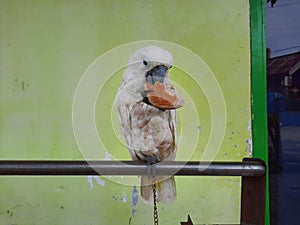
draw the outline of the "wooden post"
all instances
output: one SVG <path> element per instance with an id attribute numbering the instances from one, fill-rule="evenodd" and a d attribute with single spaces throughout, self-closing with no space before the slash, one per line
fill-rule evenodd
<path id="1" fill-rule="evenodd" d="M 265 225 L 265 208 L 266 196 L 265 197 L 266 190 L 266 173 L 262 176 L 252 177 L 242 177 L 242 182 L 241 205 L 241 225 Z M 257 159 L 258 161 L 262 162 L 261 160 Z M 248 161 L 245 158 L 244 161 Z"/>

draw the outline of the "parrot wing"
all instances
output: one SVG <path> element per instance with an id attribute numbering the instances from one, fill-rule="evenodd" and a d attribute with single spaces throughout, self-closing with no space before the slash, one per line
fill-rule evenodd
<path id="1" fill-rule="evenodd" d="M 117 108 L 121 130 L 131 157 L 134 160 L 141 160 L 146 161 L 146 156 L 151 156 L 156 158 L 160 162 L 166 160 L 174 160 L 176 153 L 176 131 L 177 125 L 176 110 L 168 110 L 164 111 L 148 105 L 142 102 L 138 102 L 134 104 L 120 104 L 117 99 Z"/>
<path id="2" fill-rule="evenodd" d="M 157 158 L 159 162 L 166 160 L 174 160 L 176 153 L 176 131 L 177 123 L 175 110 L 170 110 L 164 111 L 157 109 L 142 102 L 139 102 L 135 104 L 118 104 L 117 100 L 117 108 L 122 132 L 131 157 L 134 160 L 146 161 L 148 155 Z M 168 203 L 172 202 L 176 197 L 176 186 L 174 177 L 160 176 L 155 176 L 156 186 L 157 201 Z M 153 203 L 153 191 L 152 187 L 153 177 L 145 176 L 141 176 L 141 195 L 145 203 Z"/>

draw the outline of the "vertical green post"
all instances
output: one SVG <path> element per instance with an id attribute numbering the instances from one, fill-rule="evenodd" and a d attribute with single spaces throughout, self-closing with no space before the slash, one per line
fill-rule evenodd
<path id="1" fill-rule="evenodd" d="M 253 157 L 259 158 L 265 161 L 268 166 L 268 145 L 267 141 L 268 136 L 267 131 L 267 106 L 266 83 L 266 63 L 265 30 L 265 8 L 266 0 L 250 0 L 250 10 L 251 42 L 251 80 L 252 102 L 252 124 L 253 146 Z M 267 169 L 266 180 L 266 201 L 265 224 L 268 225 L 270 224 L 269 202 L 269 190 L 268 171 Z"/>

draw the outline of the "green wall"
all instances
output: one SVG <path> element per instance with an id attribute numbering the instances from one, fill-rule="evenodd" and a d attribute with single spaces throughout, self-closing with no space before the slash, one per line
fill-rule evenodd
<path id="1" fill-rule="evenodd" d="M 89 158 L 104 159 L 110 153 L 113 159 L 129 159 L 129 155 L 119 136 L 114 105 L 114 101 L 121 79 L 123 68 L 110 75 L 99 92 L 95 106 L 95 124 L 98 135 L 103 144 L 102 148 L 91 142 L 87 150 L 81 149 L 73 133 L 72 114 L 74 97 L 81 79 L 98 61 L 100 56 L 112 49 L 128 43 L 145 40 L 160 40 L 175 43 L 188 49 L 199 56 L 203 65 L 203 71 L 199 71 L 200 83 L 202 78 L 201 72 L 206 73 L 203 77 L 212 75 L 219 86 L 224 99 L 220 99 L 220 105 L 224 104 L 226 108 L 225 135 L 220 147 L 216 145 L 217 151 L 210 160 L 229 161 L 237 161 L 252 155 L 251 139 L 250 74 L 250 35 L 249 2 L 245 0 L 211 1 L 121 1 L 80 1 L 0 0 L 0 155 L 0 159 L 78 159 Z M 0 177 L 0 224 L 46 224 L 108 224 L 153 224 L 152 213 L 152 206 L 145 205 L 140 198 L 133 216 L 131 203 L 132 185 L 138 185 L 139 181 L 137 177 L 77 177 Z M 171 204 L 159 204 L 159 219 L 161 224 L 179 224 L 190 215 L 194 223 L 238 223 L 240 210 L 240 179 L 231 177 L 176 177 L 178 194 L 176 201 Z M 177 160 L 202 160 L 205 156 L 211 133 L 214 126 L 214 113 L 210 107 L 211 90 L 208 96 L 206 85 L 201 86 L 196 78 L 178 66 L 181 62 L 180 55 L 170 49 L 171 54 L 179 57 L 170 73 L 171 78 L 182 91 L 187 104 L 179 111 L 179 144 Z M 109 75 L 99 73 L 99 78 Z"/>

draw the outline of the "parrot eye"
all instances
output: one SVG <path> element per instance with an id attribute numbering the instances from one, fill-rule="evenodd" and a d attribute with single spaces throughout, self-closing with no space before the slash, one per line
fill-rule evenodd
<path id="1" fill-rule="evenodd" d="M 145 60 L 143 60 L 143 63 L 146 67 L 148 64 L 149 63 Z"/>

